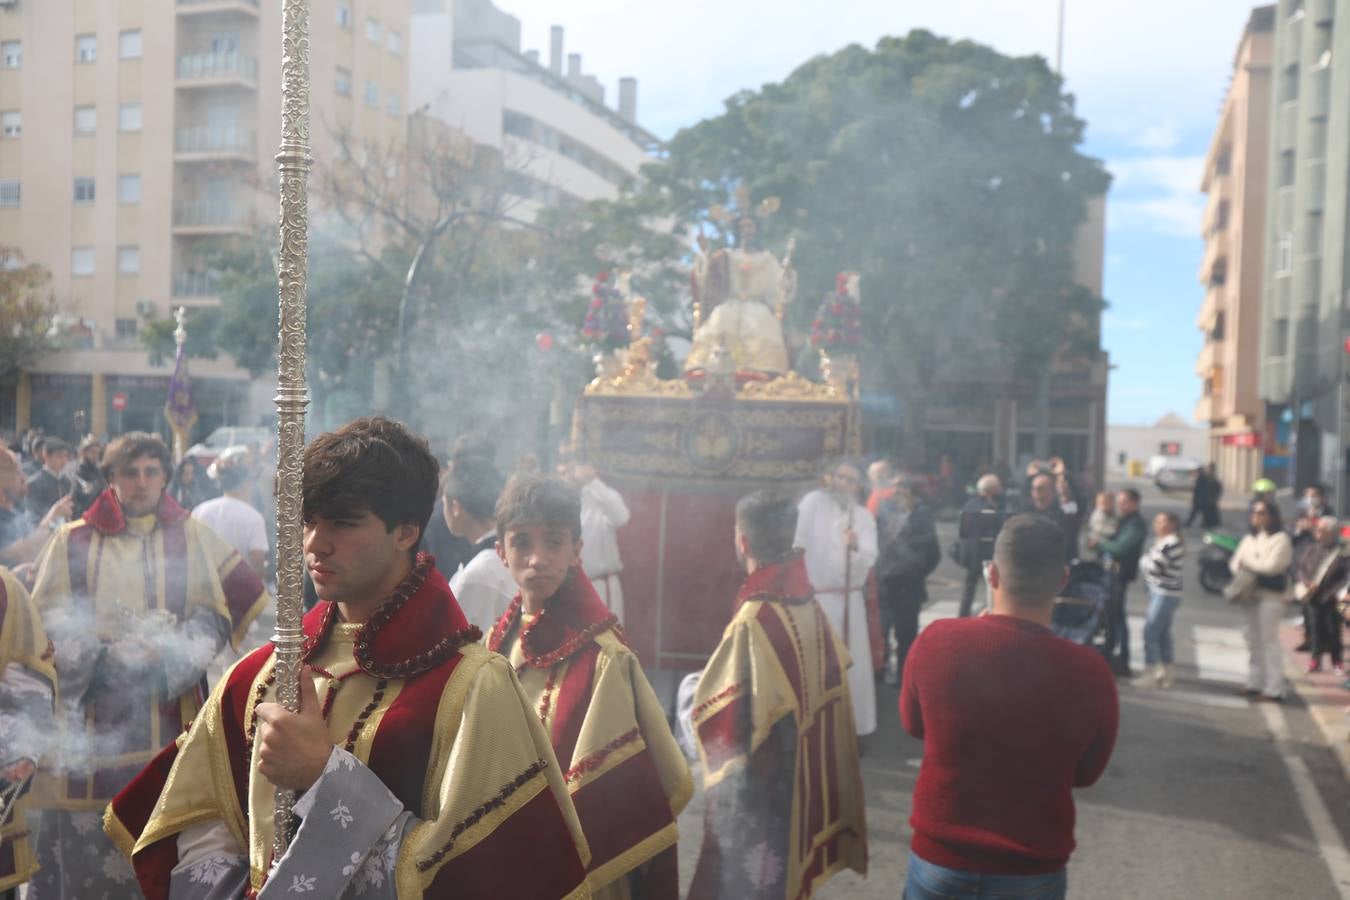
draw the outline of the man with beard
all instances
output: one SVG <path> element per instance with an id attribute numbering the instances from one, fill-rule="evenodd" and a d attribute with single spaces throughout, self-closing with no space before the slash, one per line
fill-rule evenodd
<path id="1" fill-rule="evenodd" d="M 804 551 L 806 569 L 817 601 L 854 661 L 847 675 L 858 736 L 870 735 L 876 729 L 875 686 L 871 668 L 867 663 L 870 645 L 863 587 L 878 555 L 876 521 L 859 499 L 863 476 L 860 467 L 850 461 L 840 461 L 831 470 L 825 487 L 810 492 L 800 501 L 794 546 Z"/>
<path id="2" fill-rule="evenodd" d="M 170 464 L 169 451 L 160 438 L 134 431 L 109 444 L 102 465 L 109 485 L 81 519 L 60 528 L 39 557 L 33 600 L 57 649 L 60 706 L 59 739 L 76 757 L 50 776 L 42 776 L 34 790 L 33 806 L 42 812 L 35 844 L 41 869 L 29 886 L 29 900 L 125 896 L 134 883 L 132 871 L 100 828 L 102 810 L 117 792 L 196 716 L 204 692 L 203 677 L 212 659 L 227 643 L 235 646 L 269 599 L 260 579 L 244 560 L 208 528 L 198 523 L 164 491 Z"/>
<path id="3" fill-rule="evenodd" d="M 19 458 L 7 448 L 0 447 L 0 564 L 15 567 L 31 563 L 51 534 L 53 526 L 70 516 L 72 499 L 67 495 L 59 499 L 35 525 L 25 502 L 27 487 Z"/>
<path id="4" fill-rule="evenodd" d="M 1073 561 L 1078 555 L 1079 515 L 1075 504 L 1072 512 L 1068 511 L 1068 505 L 1061 500 L 1055 476 L 1047 472 L 1039 472 L 1031 478 L 1029 487 L 1030 505 L 1025 511 L 1045 516 L 1057 524 L 1065 536 L 1065 545 L 1066 559 Z"/>
<path id="5" fill-rule="evenodd" d="M 430 557 L 417 551 L 435 499 L 438 467 L 425 442 L 400 423 L 379 417 L 357 420 L 316 438 L 304 450 L 302 496 L 305 560 L 321 600 L 302 622 L 306 637 L 298 713 L 278 703 L 273 647 L 267 644 L 242 659 L 216 687 L 187 734 L 168 746 L 110 806 L 104 825 L 132 861 L 145 896 L 181 900 L 292 896 L 378 900 L 463 897 L 558 898 L 584 896 L 588 853 L 548 738 L 505 659 L 482 648 Z M 281 859 L 273 859 L 274 785 L 295 792 L 297 829 Z"/>
<path id="6" fill-rule="evenodd" d="M 682 727 L 692 731 L 703 770 L 706 797 L 704 837 L 688 900 L 738 900 L 749 897 L 786 899 L 809 897 L 833 875 L 846 868 L 867 875 L 867 848 L 862 779 L 846 670 L 850 656 L 815 599 L 801 554 L 793 550 L 798 518 L 790 497 L 773 491 L 759 491 L 737 503 L 734 537 L 736 552 L 747 574 L 738 596 L 738 607 L 694 689 L 690 713 L 681 713 Z"/>

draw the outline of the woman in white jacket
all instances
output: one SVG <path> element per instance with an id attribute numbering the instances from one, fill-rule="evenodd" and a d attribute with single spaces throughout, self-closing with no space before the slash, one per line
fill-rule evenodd
<path id="1" fill-rule="evenodd" d="M 1245 694 L 1274 702 L 1282 701 L 1284 692 L 1283 660 L 1278 631 L 1284 609 L 1290 595 L 1289 571 L 1293 553 L 1292 541 L 1283 528 L 1278 506 L 1266 501 L 1259 501 L 1252 505 L 1249 534 L 1243 538 L 1229 564 L 1234 574 L 1244 569 L 1256 577 L 1254 593 L 1246 602 L 1247 632 L 1250 654 L 1249 670 Z"/>

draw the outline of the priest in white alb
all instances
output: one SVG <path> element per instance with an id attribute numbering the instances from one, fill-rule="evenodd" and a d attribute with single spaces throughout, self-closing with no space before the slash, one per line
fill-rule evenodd
<path id="1" fill-rule="evenodd" d="M 816 599 L 853 659 L 848 676 L 857 735 L 872 734 L 877 724 L 875 686 L 869 664 L 870 649 L 864 590 L 869 572 L 878 557 L 876 521 L 859 497 L 864 480 L 860 467 L 849 461 L 840 461 L 830 470 L 823 487 L 810 492 L 800 501 L 794 546 L 804 551 L 807 571 Z"/>

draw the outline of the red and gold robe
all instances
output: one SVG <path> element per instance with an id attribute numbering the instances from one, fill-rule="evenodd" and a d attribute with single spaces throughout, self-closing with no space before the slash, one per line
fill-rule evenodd
<path id="1" fill-rule="evenodd" d="M 481 632 L 467 622 L 429 554 L 421 554 L 411 575 L 364 625 L 339 623 L 337 605 L 322 600 L 304 617 L 305 654 L 334 742 L 374 775 L 413 818 L 397 842 L 391 877 L 399 899 L 487 896 L 553 898 L 585 896 L 587 847 L 548 740 L 505 660 L 480 645 Z M 258 772 L 254 741 L 256 704 L 275 700 L 273 647 L 269 644 L 240 660 L 215 689 L 190 731 L 169 747 L 108 807 L 104 828 L 131 859 L 146 897 L 165 898 L 180 853 L 179 834 L 204 824 L 225 828 L 247 863 L 249 890 L 261 890 L 269 874 L 273 829 L 273 787 Z M 350 862 L 344 848 L 333 846 L 333 868 Z"/>
<path id="2" fill-rule="evenodd" d="M 692 795 L 692 778 L 662 708 L 614 616 L 597 595 L 588 578 L 579 569 L 570 574 L 542 612 L 533 618 L 524 616 L 518 595 L 490 634 L 488 648 L 506 655 L 517 671 L 522 687 L 548 732 L 592 853 L 589 881 L 597 897 L 677 898 L 678 890 L 676 818 Z"/>
<path id="3" fill-rule="evenodd" d="M 147 673 L 133 684 L 108 684 L 85 663 L 67 665 L 63 626 L 107 647 L 143 624 L 172 646 L 176 629 L 196 618 L 213 620 L 228 631 L 228 641 L 234 648 L 270 598 L 254 569 L 216 533 L 193 519 L 166 491 L 153 515 L 127 518 L 112 489 L 106 489 L 80 519 L 63 526 L 45 546 L 38 560 L 33 601 L 58 648 L 57 667 L 64 702 L 81 704 L 85 732 L 67 737 L 93 749 L 92 755 L 53 778 L 41 778 L 34 792 L 35 807 L 73 811 L 101 811 L 110 799 L 194 718 L 206 693 L 202 676 L 210 659 L 203 661 L 182 690 L 170 691 L 165 681 Z"/>
<path id="4" fill-rule="evenodd" d="M 755 897 L 806 898 L 841 868 L 867 873 L 867 852 L 863 789 L 846 669 L 851 660 L 815 600 L 802 558 L 796 554 L 790 561 L 765 567 L 748 576 L 738 596 L 738 608 L 704 671 L 693 699 L 692 720 L 704 773 L 706 802 L 704 839 L 689 899 Z"/>
<path id="5" fill-rule="evenodd" d="M 0 567 L 0 697 L 21 716 L 32 703 L 32 686 L 44 686 L 47 692 L 43 720 L 49 719 L 56 688 L 56 677 L 53 664 L 54 650 L 44 631 L 26 590 L 7 568 Z M 25 808 L 27 800 L 19 800 L 8 822 L 0 822 L 0 892 L 26 882 L 38 868 L 30 843 Z M 0 766 L 13 762 L 18 755 L 34 757 L 42 748 L 28 746 L 23 737 L 37 737 L 31 734 L 19 736 L 5 728 L 0 736 Z M 42 728 L 44 721 L 11 724 L 15 731 L 28 731 Z M 7 671 L 12 665 L 18 668 L 6 678 Z M 21 678 L 28 684 L 10 684 Z M 40 704 L 44 698 L 36 698 Z"/>

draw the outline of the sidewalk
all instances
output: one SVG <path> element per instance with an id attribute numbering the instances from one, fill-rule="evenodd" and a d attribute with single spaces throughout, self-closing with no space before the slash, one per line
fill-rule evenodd
<path id="1" fill-rule="evenodd" d="M 1350 692 L 1340 687 L 1344 679 L 1335 675 L 1329 670 L 1318 673 L 1307 673 L 1306 668 L 1309 656 L 1294 650 L 1302 640 L 1302 628 L 1295 624 L 1286 624 L 1281 628 L 1280 639 L 1286 654 L 1286 673 L 1290 686 L 1306 704 L 1310 714 L 1338 759 L 1347 779 L 1350 780 Z"/>

